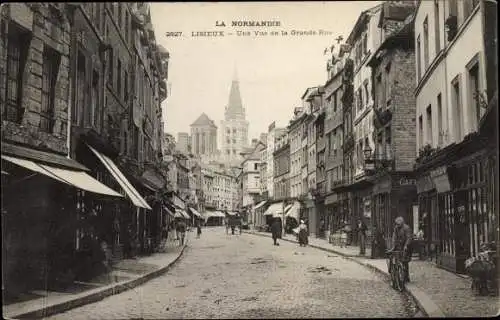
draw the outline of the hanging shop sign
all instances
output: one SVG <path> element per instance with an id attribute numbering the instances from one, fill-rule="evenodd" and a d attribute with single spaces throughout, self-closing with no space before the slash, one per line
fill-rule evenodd
<path id="1" fill-rule="evenodd" d="M 446 166 L 442 166 L 430 172 L 431 179 L 433 180 L 435 186 L 438 193 L 442 193 L 447 192 L 451 190 L 451 187 L 447 171 L 447 167 Z"/>
<path id="2" fill-rule="evenodd" d="M 435 188 L 434 183 L 430 176 L 428 175 L 424 175 L 420 177 L 416 180 L 417 193 L 421 193 L 429 191 Z"/>

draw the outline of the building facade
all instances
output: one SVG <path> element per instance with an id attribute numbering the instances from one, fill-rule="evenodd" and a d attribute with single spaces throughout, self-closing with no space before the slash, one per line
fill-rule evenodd
<path id="1" fill-rule="evenodd" d="M 277 200 L 285 200 L 290 198 L 290 182 L 289 178 L 290 168 L 290 145 L 288 135 L 285 131 L 281 136 L 277 138 L 277 140 L 273 154 L 274 164 L 274 199 Z"/>
<path id="2" fill-rule="evenodd" d="M 394 10 L 395 4 L 385 3 L 382 8 L 381 20 L 379 25 L 382 30 L 391 30 L 391 34 L 386 34 L 381 45 L 368 63 L 372 70 L 372 83 L 374 83 L 374 130 L 375 148 L 369 157 L 365 154 L 365 168 L 372 177 L 372 227 L 377 229 L 385 236 L 386 246 L 390 246 L 394 221 L 398 216 L 402 216 L 413 230 L 418 230 L 418 221 L 413 220 L 413 212 L 417 205 L 416 188 L 416 181 L 413 171 L 413 167 L 416 156 L 415 147 L 416 142 L 415 127 L 415 75 L 414 62 L 415 58 L 413 25 L 411 19 L 416 7 L 410 5 Z M 396 12 L 398 16 L 392 16 Z"/>
<path id="3" fill-rule="evenodd" d="M 177 138 L 176 147 L 177 145 L 177 150 L 183 153 L 190 153 L 191 151 L 191 138 L 187 132 L 179 132 Z"/>
<path id="4" fill-rule="evenodd" d="M 343 107 L 341 99 L 343 93 L 342 89 L 343 69 L 347 55 L 345 45 L 338 44 L 339 50 L 333 54 L 327 68 L 328 74 L 328 79 L 325 84 L 324 102 L 326 111 L 325 123 L 326 147 L 325 151 L 326 173 L 326 183 L 325 187 L 326 195 L 324 203 L 327 224 L 326 229 L 331 232 L 337 231 L 341 228 L 342 222 L 346 220 L 348 212 L 345 207 L 347 199 L 347 195 L 343 192 L 338 193 L 334 191 L 334 187 L 342 183 L 344 170 L 344 155 L 342 147 L 343 143 L 344 127 L 344 118 Z"/>
<path id="5" fill-rule="evenodd" d="M 416 166 L 419 218 L 426 233 L 428 242 L 436 244 L 441 249 L 437 263 L 452 271 L 463 272 L 465 258 L 476 255 L 481 242 L 498 241 L 498 208 L 493 196 L 496 156 L 490 152 L 499 149 L 491 144 L 495 141 L 484 137 L 481 126 L 497 84 L 495 77 L 488 77 L 487 65 L 492 67 L 495 63 L 489 52 L 495 48 L 490 46 L 486 34 L 491 36 L 492 24 L 486 9 L 488 5 L 486 1 L 439 1 L 431 2 L 421 1 L 418 5 L 414 21 L 415 30 L 416 104 L 417 162 Z"/>
<path id="6" fill-rule="evenodd" d="M 28 180 L 23 184 L 24 193 L 32 200 L 23 203 L 22 197 L 6 197 L 18 187 L 2 185 L 3 199 L 19 199 L 18 203 L 2 203 L 6 216 L 7 230 L 15 230 L 23 215 L 16 218 L 7 214 L 14 209 L 26 213 L 36 209 L 36 219 L 24 224 L 29 235 L 48 240 L 30 242 L 28 251 L 32 262 L 24 263 L 15 257 L 30 238 L 26 235 L 7 236 L 8 242 L 17 244 L 14 248 L 7 247 L 7 277 L 12 280 L 6 287 L 28 288 L 47 281 L 54 284 L 62 278 L 72 281 L 88 277 L 92 268 L 80 259 L 85 241 L 107 242 L 114 260 L 134 252 L 124 252 L 126 230 L 132 230 L 139 241 L 138 251 L 147 252 L 159 239 L 159 227 L 162 217 L 158 196 L 165 183 L 165 177 L 160 165 L 162 158 L 161 141 L 163 137 L 160 104 L 167 96 L 165 80 L 168 68 L 168 52 L 156 45 L 154 32 L 151 26 L 148 6 L 140 4 L 90 4 L 11 4 L 2 6 L 2 21 L 1 54 L 3 68 L 2 79 L 2 167 L 10 170 L 12 178 L 44 165 L 53 172 L 49 180 L 42 177 Z M 55 259 L 50 248 L 66 247 Z M 135 73 L 139 67 L 148 69 L 142 76 Z M 36 267 L 50 265 L 48 274 Z M 104 200 L 95 193 L 105 194 L 111 198 Z M 47 221 L 56 221 L 49 232 Z M 138 125 L 140 135 L 134 134 Z M 63 225 L 75 227 L 61 229 Z M 21 260 L 26 260 L 26 251 Z M 45 257 L 48 261 L 36 260 Z"/>
<path id="7" fill-rule="evenodd" d="M 242 171 L 240 177 L 242 185 L 242 207 L 252 206 L 255 202 L 255 198 L 259 195 L 261 190 L 260 179 L 260 167 L 261 163 L 260 154 L 265 147 L 266 146 L 259 141 L 254 147 L 252 151 L 246 156 L 241 165 L 242 167 Z"/>
<path id="8" fill-rule="evenodd" d="M 302 167 L 305 160 L 304 157 L 302 144 L 303 136 L 303 128 L 302 130 L 303 122 L 307 115 L 303 108 L 295 108 L 293 119 L 291 119 L 287 129 L 289 137 L 290 151 L 290 172 L 289 176 L 290 184 L 290 197 L 297 199 L 303 194 L 302 177 Z"/>
<path id="9" fill-rule="evenodd" d="M 217 150 L 217 127 L 214 122 L 204 112 L 190 125 L 191 129 L 191 145 L 192 153 L 198 156 L 202 156 L 214 154 Z"/>
<path id="10" fill-rule="evenodd" d="M 267 170 L 266 174 L 268 196 L 271 200 L 274 196 L 274 163 L 273 154 L 277 137 L 283 134 L 286 129 L 284 128 L 277 128 L 275 122 L 273 122 L 269 125 L 268 130 L 266 147 L 267 149 L 267 164 L 266 166 Z"/>

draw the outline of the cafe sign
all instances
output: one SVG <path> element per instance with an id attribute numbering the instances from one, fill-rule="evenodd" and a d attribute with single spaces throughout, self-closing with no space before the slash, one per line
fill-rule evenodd
<path id="1" fill-rule="evenodd" d="M 402 186 L 409 186 L 416 185 L 416 179 L 402 178 L 399 181 L 399 185 Z"/>

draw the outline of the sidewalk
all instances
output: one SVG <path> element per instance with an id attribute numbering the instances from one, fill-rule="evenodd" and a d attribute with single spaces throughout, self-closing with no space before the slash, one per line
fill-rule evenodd
<path id="1" fill-rule="evenodd" d="M 473 295 L 470 289 L 471 282 L 468 277 L 460 276 L 437 267 L 429 261 L 412 260 L 410 264 L 410 277 L 411 283 L 407 283 L 407 291 L 415 300 L 422 312 L 431 317 L 478 317 L 498 315 L 500 306 L 498 297 L 485 296 L 487 297 Z M 386 259 L 372 259 L 359 256 L 359 248 L 351 246 L 344 248 L 330 244 L 327 240 L 313 238 L 309 238 L 309 245 L 318 249 L 336 253 L 385 275 L 388 276 L 387 267 Z M 291 235 L 287 235 L 281 240 L 293 242 L 297 242 L 295 236 Z M 252 231 L 245 231 L 248 233 L 270 237 L 271 235 L 267 233 Z"/>
<path id="2" fill-rule="evenodd" d="M 124 259 L 119 261 L 113 265 L 112 270 L 109 274 L 102 275 L 88 282 L 75 282 L 75 286 L 63 292 L 47 291 L 33 291 L 28 294 L 38 298 L 7 305 L 3 305 L 3 318 L 7 319 L 22 318 L 42 318 L 87 304 L 95 302 L 111 295 L 117 294 L 140 285 L 149 280 L 160 275 L 168 270 L 183 254 L 186 245 L 180 247 L 177 243 L 168 242 L 165 252 L 157 253 L 150 256 L 140 257 L 136 259 Z M 189 231 L 186 235 L 186 242 L 188 242 L 189 236 Z"/>

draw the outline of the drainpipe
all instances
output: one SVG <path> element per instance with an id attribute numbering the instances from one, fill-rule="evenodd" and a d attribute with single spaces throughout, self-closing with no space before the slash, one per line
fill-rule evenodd
<path id="1" fill-rule="evenodd" d="M 66 146 L 68 150 L 67 158 L 71 159 L 71 140 L 72 118 L 73 117 L 72 110 L 73 104 L 76 102 L 73 96 L 76 91 L 74 87 L 76 88 L 77 62 L 78 62 L 77 53 L 75 43 L 75 30 L 73 25 L 70 30 L 70 42 L 69 59 L 69 71 L 68 73 L 70 78 L 69 83 L 67 96 L 68 106 L 67 129 Z M 74 15 L 74 10 L 72 14 Z M 72 17 L 74 20 L 74 16 Z"/>

